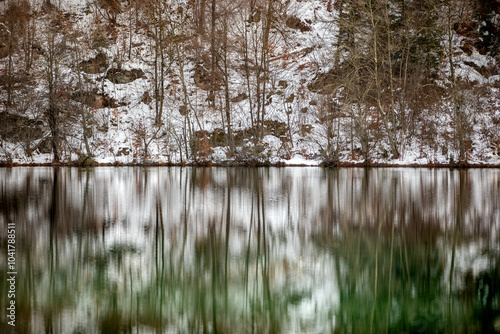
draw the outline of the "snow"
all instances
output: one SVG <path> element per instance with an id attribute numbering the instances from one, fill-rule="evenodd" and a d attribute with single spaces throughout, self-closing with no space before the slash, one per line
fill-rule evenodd
<path id="1" fill-rule="evenodd" d="M 81 38 L 81 59 L 88 59 L 103 51 L 109 59 L 108 68 L 139 69 L 145 73 L 144 77 L 125 84 L 115 84 L 104 78 L 106 74 L 82 74 L 85 81 L 100 94 L 115 100 L 116 106 L 91 111 L 92 121 L 97 124 L 90 139 L 91 153 L 99 163 L 141 163 L 146 162 L 169 163 L 194 162 L 196 158 L 187 156 L 186 145 L 181 145 L 186 119 L 178 111 L 185 103 L 180 80 L 185 77 L 188 105 L 193 108 L 189 118 L 192 132 L 227 128 L 225 116 L 207 102 L 208 92 L 197 88 L 193 81 L 195 59 L 189 55 L 181 59 L 173 57 L 171 66 L 165 74 L 165 97 L 163 109 L 163 129 L 157 134 L 153 134 L 155 109 L 153 79 L 153 48 L 145 28 L 138 28 L 132 35 L 133 51 L 130 60 L 128 56 L 129 30 L 127 12 L 118 15 L 118 25 L 116 29 L 116 43 L 93 50 L 89 43 L 97 21 L 106 21 L 93 12 L 92 1 L 61 0 L 62 9 L 78 15 L 71 18 L 73 24 L 88 37 Z M 324 1 L 316 0 L 299 1 L 293 0 L 287 2 L 286 15 L 292 15 L 309 24 L 312 30 L 303 32 L 282 26 L 283 33 L 272 32 L 272 57 L 279 57 L 294 52 L 298 53 L 271 62 L 265 121 L 274 121 L 286 128 L 286 135 L 266 134 L 259 143 L 249 140 L 235 151 L 255 154 L 249 158 L 275 164 L 317 166 L 324 160 L 328 139 L 327 125 L 320 120 L 326 104 L 338 98 L 309 92 L 307 86 L 318 73 L 330 71 L 333 56 L 332 49 L 337 44 L 336 10 L 328 11 Z M 456 77 L 486 91 L 490 99 L 476 100 L 473 90 L 463 93 L 468 100 L 463 110 L 475 125 L 468 161 L 473 164 L 500 165 L 499 148 L 495 148 L 494 119 L 500 117 L 497 86 L 500 81 L 500 75 L 489 70 L 496 67 L 496 60 L 473 49 L 469 55 L 458 47 L 469 42 L 464 36 L 454 36 Z M 455 131 L 453 106 L 449 100 L 445 100 L 433 110 L 422 111 L 422 119 L 436 127 L 435 134 L 431 144 L 412 136 L 400 143 L 401 158 L 391 159 L 387 137 L 372 143 L 371 161 L 378 164 L 409 165 L 447 164 L 458 156 L 456 144 L 450 139 Z M 351 150 L 358 151 L 361 145 L 350 129 L 350 119 L 335 120 L 341 125 L 334 131 L 341 146 L 339 153 L 340 162 L 363 163 L 363 158 Z M 36 149 L 31 157 L 20 144 L 4 141 L 0 150 L 0 161 L 23 164 L 51 162 L 51 156 Z M 249 115 L 255 113 L 256 101 L 254 96 L 252 102 L 248 98 L 232 105 L 232 132 L 249 130 L 252 124 Z M 82 143 L 82 126 L 73 123 L 66 131 L 71 134 L 62 161 L 78 160 L 78 155 L 87 154 Z M 230 93 L 232 97 L 247 91 L 247 79 L 236 69 L 231 69 Z M 228 148 L 224 146 L 211 147 L 210 161 L 215 164 L 228 162 Z M 61 75 L 70 87 L 77 80 L 70 59 L 66 59 Z M 237 27 L 238 22 L 231 22 L 231 38 L 237 43 L 242 29 L 260 30 L 258 23 Z M 443 59 L 440 78 L 442 88 L 450 87 L 448 59 Z M 148 157 L 144 157 L 144 139 L 138 135 L 141 126 L 150 129 L 141 135 L 149 142 Z M 230 54 L 232 64 L 244 64 L 240 53 Z M 41 82 L 32 88 L 41 96 L 46 96 L 46 89 Z M 39 107 L 31 109 L 33 119 L 39 116 Z M 291 103 L 286 101 L 293 93 L 295 97 Z M 286 88 L 277 84 L 286 80 Z M 149 94 L 150 101 L 144 101 L 145 94 Z M 255 78 L 251 78 L 250 85 L 255 85 Z M 416 133 L 420 132 L 418 123 Z"/>
<path id="2" fill-rule="evenodd" d="M 282 160 L 282 161 L 285 165 L 300 166 L 317 166 L 321 164 L 321 161 L 315 160 L 309 160 L 300 155 L 296 155 L 291 158 L 292 159 L 286 160 Z"/>
<path id="3" fill-rule="evenodd" d="M 222 147 L 215 147 L 212 152 L 211 157 L 214 161 L 225 161 L 227 158 L 226 149 Z"/>

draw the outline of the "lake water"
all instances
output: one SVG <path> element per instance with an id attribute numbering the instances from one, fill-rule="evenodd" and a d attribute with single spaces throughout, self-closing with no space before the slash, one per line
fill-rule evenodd
<path id="1" fill-rule="evenodd" d="M 1 309 L 7 313 L 0 319 L 0 332 L 27 333 L 433 333 L 500 333 L 500 169 L 451 170 L 445 169 L 418 169 L 226 168 L 22 168 L 0 168 Z M 9 325 L 9 307 L 15 301 L 15 328 Z M 8 257 L 9 240 L 15 240 L 15 259 Z"/>

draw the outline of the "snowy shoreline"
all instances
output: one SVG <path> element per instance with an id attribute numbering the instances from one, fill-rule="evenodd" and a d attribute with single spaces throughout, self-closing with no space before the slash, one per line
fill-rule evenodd
<path id="1" fill-rule="evenodd" d="M 396 0 L 390 10 L 394 22 L 386 22 L 387 15 L 378 17 L 379 29 L 372 29 L 367 9 L 345 1 L 338 9 L 321 0 L 288 1 L 268 21 L 255 17 L 250 2 L 243 1 L 228 13 L 221 2 L 214 9 L 214 24 L 209 27 L 197 14 L 210 11 L 179 1 L 164 2 L 164 10 L 151 12 L 146 8 L 129 6 L 115 12 L 80 1 L 64 0 L 57 6 L 44 6 L 45 1 L 34 0 L 25 8 L 15 7 L 15 1 L 0 7 L 4 11 L 25 11 L 27 22 L 9 21 L 18 30 L 0 33 L 0 42 L 11 46 L 0 54 L 6 65 L 0 95 L 0 166 L 237 166 L 405 167 L 480 168 L 500 167 L 500 76 L 496 43 L 488 39 L 499 25 L 496 8 L 485 8 L 481 15 L 476 7 L 466 6 L 468 16 L 455 18 L 457 28 L 467 24 L 467 29 L 450 29 L 446 15 L 431 17 L 419 7 L 406 7 Z M 385 48 L 385 35 L 409 41 L 410 45 Z M 361 11 L 353 31 L 345 13 Z M 379 61 L 372 61 L 373 40 L 378 43 Z M 215 26 L 228 21 L 227 31 L 216 31 Z M 344 46 L 352 42 L 358 46 L 354 53 Z M 436 4 L 433 13 L 445 13 L 442 6 Z M 214 39 L 203 38 L 213 28 Z M 490 15 L 470 22 L 469 17 Z M 434 32 L 422 35 L 419 31 Z"/>
<path id="2" fill-rule="evenodd" d="M 91 167 L 226 167 L 239 168 L 237 167 L 250 168 L 275 167 L 275 168 L 296 167 L 344 168 L 448 168 L 453 169 L 457 168 L 461 169 L 478 168 L 500 168 L 500 163 L 471 162 L 443 163 L 404 163 L 395 161 L 393 162 L 380 162 L 372 161 L 367 163 L 362 161 L 336 161 L 338 162 L 315 160 L 309 160 L 293 158 L 289 160 L 268 161 L 264 160 L 228 161 L 193 161 L 176 163 L 172 162 L 160 162 L 156 161 L 138 162 L 129 162 L 125 163 L 120 161 L 106 162 L 93 161 L 89 163 L 79 161 L 59 162 L 0 162 L 0 168 L 29 167 L 82 167 L 86 168 Z"/>

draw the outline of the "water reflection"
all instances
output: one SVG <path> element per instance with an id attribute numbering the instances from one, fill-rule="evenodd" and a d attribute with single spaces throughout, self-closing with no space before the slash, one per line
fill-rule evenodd
<path id="1" fill-rule="evenodd" d="M 2 317 L 0 331 L 22 333 L 380 333 L 425 333 L 500 332 L 500 170 L 355 169 L 286 168 L 282 169 L 196 168 L 100 168 L 96 169 L 14 168 L 0 170 L 0 220 L 2 252 L 1 305 L 7 308 L 7 223 L 15 222 L 17 251 L 16 332 Z"/>

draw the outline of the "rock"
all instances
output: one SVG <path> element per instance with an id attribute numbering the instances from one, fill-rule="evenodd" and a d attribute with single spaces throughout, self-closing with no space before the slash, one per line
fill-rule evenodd
<path id="1" fill-rule="evenodd" d="M 264 129 L 264 135 L 272 135 L 278 137 L 280 137 L 288 134 L 288 128 L 286 124 L 282 122 L 269 120 L 265 120 L 263 123 Z"/>
<path id="2" fill-rule="evenodd" d="M 137 79 L 144 77 L 144 73 L 142 70 L 138 69 L 126 70 L 122 70 L 114 68 L 112 68 L 107 72 L 106 79 L 110 80 L 112 83 L 117 84 L 126 84 L 132 82 Z"/>
<path id="3" fill-rule="evenodd" d="M 71 95 L 71 99 L 87 106 L 95 108 L 115 108 L 119 105 L 116 100 L 104 94 L 100 94 L 94 91 L 76 91 Z"/>
<path id="4" fill-rule="evenodd" d="M 90 106 L 95 106 L 94 104 L 98 98 L 98 94 L 94 92 L 84 91 L 77 91 L 71 94 L 71 99 L 85 105 Z"/>
<path id="5" fill-rule="evenodd" d="M 197 66 L 193 77 L 195 85 L 199 88 L 206 91 L 217 91 L 221 89 L 221 83 L 220 76 L 216 73 L 212 74 L 206 69 L 202 66 Z"/>
<path id="6" fill-rule="evenodd" d="M 310 91 L 315 93 L 322 94 L 330 94 L 334 92 L 336 88 L 335 81 L 336 83 L 336 77 L 332 71 L 325 73 L 319 73 L 313 81 L 307 86 Z"/>
<path id="7" fill-rule="evenodd" d="M 299 31 L 304 32 L 311 31 L 312 30 L 311 26 L 310 26 L 295 16 L 291 16 L 287 19 L 286 24 L 289 28 L 291 28 L 297 30 L 301 30 Z"/>
<path id="8" fill-rule="evenodd" d="M 186 115 L 188 110 L 187 106 L 183 105 L 179 107 L 179 113 L 184 116 Z"/>
<path id="9" fill-rule="evenodd" d="M 299 132 L 301 136 L 305 137 L 307 135 L 311 134 L 312 130 L 313 130 L 313 126 L 310 124 L 303 124 L 300 128 L 300 132 Z"/>
<path id="10" fill-rule="evenodd" d="M 220 146 L 225 146 L 227 143 L 228 139 L 223 129 L 217 128 L 211 133 L 210 138 L 210 140 L 213 146 L 215 147 Z"/>
<path id="11" fill-rule="evenodd" d="M 474 69 L 484 77 L 487 78 L 495 74 L 495 70 L 492 68 L 487 68 L 486 66 L 482 66 L 478 65 L 473 62 L 469 61 L 464 61 L 464 64 Z"/>
<path id="12" fill-rule="evenodd" d="M 231 102 L 236 103 L 246 100 L 248 97 L 245 93 L 241 93 L 239 94 L 235 97 L 231 99 Z"/>
<path id="13" fill-rule="evenodd" d="M 80 66 L 80 70 L 86 73 L 91 74 L 96 74 L 105 72 L 107 68 L 107 57 L 104 53 L 100 52 L 96 55 L 97 56 L 86 61 L 82 61 L 79 65 Z"/>
<path id="14" fill-rule="evenodd" d="M 148 91 L 145 91 L 142 97 L 141 101 L 145 104 L 149 104 L 151 101 L 152 100 L 150 96 Z"/>
<path id="15" fill-rule="evenodd" d="M 130 153 L 130 149 L 127 147 L 121 147 L 118 149 L 117 156 L 128 156 Z"/>
<path id="16" fill-rule="evenodd" d="M 40 120 L 33 119 L 19 115 L 11 113 L 5 112 L 0 112 L 0 135 L 5 139 L 22 142 L 30 142 L 43 137 L 44 133 L 44 123 Z"/>

